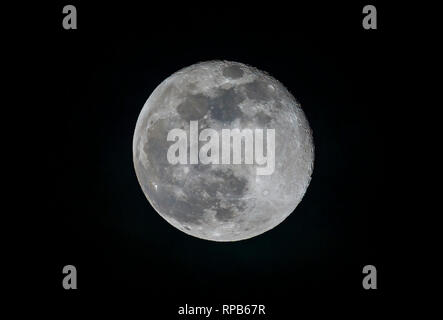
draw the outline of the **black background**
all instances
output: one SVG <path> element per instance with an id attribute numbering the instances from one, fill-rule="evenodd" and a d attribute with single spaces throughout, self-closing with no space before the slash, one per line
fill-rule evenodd
<path id="1" fill-rule="evenodd" d="M 266 304 L 270 318 L 283 318 L 305 297 L 318 302 L 336 300 L 344 304 L 367 304 L 374 306 L 386 299 L 395 285 L 389 276 L 396 266 L 387 258 L 390 238 L 386 236 L 385 228 L 391 213 L 386 190 L 386 122 L 380 114 L 389 112 L 388 54 L 391 43 L 388 9 L 378 4 L 378 30 L 363 30 L 362 25 L 362 8 L 367 3 L 341 4 L 285 5 L 274 3 L 241 5 L 217 2 L 191 6 L 168 3 L 158 6 L 123 3 L 93 5 L 85 2 L 74 3 L 78 14 L 78 30 L 63 30 L 62 25 L 64 3 L 47 5 L 46 29 L 39 39 L 47 98 L 41 115 L 44 122 L 41 128 L 45 143 L 41 150 L 45 164 L 43 185 L 48 219 L 51 280 L 47 283 L 59 303 L 80 305 L 99 297 L 142 298 L 150 313 L 161 310 L 165 319 L 175 317 L 180 304 L 217 305 L 232 303 Z M 315 165 L 311 183 L 303 200 L 292 214 L 276 228 L 252 239 L 231 243 L 205 241 L 187 235 L 173 228 L 152 209 L 138 184 L 132 162 L 132 137 L 139 112 L 152 91 L 167 77 L 179 69 L 198 62 L 215 59 L 238 61 L 268 72 L 285 85 L 301 104 L 313 130 L 315 147 Z M 368 264 L 376 265 L 378 272 L 378 290 L 368 291 L 362 288 L 362 267 Z M 62 289 L 62 267 L 68 264 L 76 265 L 78 273 L 78 291 Z"/>

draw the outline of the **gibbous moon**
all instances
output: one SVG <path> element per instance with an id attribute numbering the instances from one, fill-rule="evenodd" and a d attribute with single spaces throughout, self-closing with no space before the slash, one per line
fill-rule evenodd
<path id="1" fill-rule="evenodd" d="M 162 82 L 152 93 L 141 110 L 135 129 L 133 141 L 133 159 L 137 178 L 146 197 L 154 209 L 167 221 L 179 230 L 198 238 L 216 241 L 238 241 L 259 235 L 275 227 L 291 214 L 303 198 L 311 179 L 314 157 L 314 148 L 311 129 L 300 105 L 283 85 L 268 74 L 242 63 L 223 61 L 210 61 L 192 65 L 176 72 Z M 240 143 L 225 146 L 222 137 L 226 132 L 236 134 L 248 131 L 252 134 L 241 137 Z M 241 163 L 233 163 L 238 148 L 241 152 Z M 180 156 L 181 162 L 171 162 L 170 157 L 175 157 L 181 152 L 186 152 Z M 204 156 L 212 156 L 213 162 L 204 161 Z M 216 147 L 208 151 L 208 140 Z M 260 141 L 263 141 L 263 154 L 259 153 Z M 192 136 L 196 129 L 201 136 Z M 182 132 L 181 138 L 172 134 Z M 202 136 L 204 132 L 213 134 Z M 252 138 L 255 144 L 251 145 Z"/>

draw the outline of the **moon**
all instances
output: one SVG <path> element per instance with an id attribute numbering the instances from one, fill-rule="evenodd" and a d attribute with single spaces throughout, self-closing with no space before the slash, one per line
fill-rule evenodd
<path id="1" fill-rule="evenodd" d="M 310 183 L 314 159 L 314 147 L 311 128 L 299 103 L 281 83 L 266 73 L 242 63 L 226 61 L 209 61 L 195 64 L 178 71 L 163 81 L 152 93 L 141 110 L 136 125 L 133 140 L 133 161 L 138 181 L 148 201 L 161 217 L 181 231 L 198 238 L 215 241 L 236 241 L 255 237 L 277 226 L 289 216 L 301 201 Z M 256 169 L 261 166 L 257 163 L 247 164 L 188 164 L 171 164 L 167 157 L 168 148 L 174 143 L 167 139 L 169 131 L 178 128 L 189 133 L 191 121 L 198 121 L 198 129 L 211 128 L 219 132 L 223 129 L 275 129 L 275 168 L 271 175 L 258 175 Z"/>

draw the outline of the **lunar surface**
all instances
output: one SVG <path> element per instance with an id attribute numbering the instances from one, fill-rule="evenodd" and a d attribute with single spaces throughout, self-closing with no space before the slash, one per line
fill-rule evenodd
<path id="1" fill-rule="evenodd" d="M 267 74 L 250 66 L 236 62 L 220 61 L 210 61 L 191 65 L 171 75 L 155 89 L 141 110 L 136 126 L 133 141 L 133 159 L 137 178 L 148 201 L 163 218 L 176 228 L 192 236 L 213 241 L 236 241 L 257 236 L 275 227 L 291 214 L 302 199 L 308 187 L 313 169 L 314 149 L 311 129 L 300 105 L 282 84 Z M 188 160 L 187 164 L 171 163 L 167 157 L 168 149 L 176 142 L 168 140 L 168 132 L 177 128 L 187 132 L 189 140 L 191 122 L 198 123 L 199 133 L 207 127 L 220 132 L 224 129 L 264 129 L 275 129 L 275 167 L 271 174 L 259 175 L 256 169 L 265 166 L 255 162 L 251 164 L 215 164 L 193 163 Z M 241 158 L 245 160 L 246 151 L 242 149 Z M 199 149 L 205 143 L 198 140 Z M 189 156 L 191 144 L 186 146 Z"/>

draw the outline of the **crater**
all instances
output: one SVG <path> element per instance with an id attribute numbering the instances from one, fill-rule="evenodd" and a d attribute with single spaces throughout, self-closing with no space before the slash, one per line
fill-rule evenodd
<path id="1" fill-rule="evenodd" d="M 197 205 L 191 201 L 177 200 L 174 206 L 170 212 L 169 215 L 176 219 L 178 222 L 183 223 L 190 225 L 197 225 L 201 224 L 203 215 L 203 209 L 204 209 L 201 205 Z"/>
<path id="2" fill-rule="evenodd" d="M 236 119 L 242 117 L 243 113 L 238 105 L 245 99 L 241 94 L 237 94 L 233 88 L 229 89 L 221 89 L 219 95 L 215 98 L 210 99 L 210 106 L 211 114 L 212 118 L 224 122 L 231 122 Z"/>
<path id="3" fill-rule="evenodd" d="M 255 81 L 245 84 L 246 94 L 249 99 L 251 99 L 261 101 L 269 100 L 272 96 L 271 97 L 271 92 L 268 86 L 268 83 L 262 80 L 255 80 Z"/>
<path id="4" fill-rule="evenodd" d="M 246 193 L 247 189 L 247 182 L 246 178 L 235 176 L 234 173 L 230 170 L 226 172 L 222 171 L 215 171 L 214 174 L 217 177 L 223 179 L 223 183 L 219 185 L 217 191 L 221 192 L 225 196 L 231 196 L 240 197 Z"/>
<path id="5" fill-rule="evenodd" d="M 272 118 L 268 115 L 262 111 L 259 111 L 255 116 L 257 123 L 262 126 L 266 126 L 268 124 L 272 121 Z"/>
<path id="6" fill-rule="evenodd" d="M 237 79 L 242 77 L 244 73 L 240 66 L 236 65 L 230 65 L 232 66 L 225 67 L 223 70 L 223 76 L 233 79 Z"/>
<path id="7" fill-rule="evenodd" d="M 229 208 L 218 208 L 216 213 L 215 216 L 216 219 L 223 222 L 226 222 L 230 220 L 235 216 L 233 211 Z"/>
<path id="8" fill-rule="evenodd" d="M 187 97 L 184 101 L 177 106 L 177 112 L 180 114 L 181 118 L 187 121 L 198 120 L 204 117 L 204 115 L 208 112 L 209 108 L 209 98 L 201 94 L 191 95 Z"/>
<path id="9" fill-rule="evenodd" d="M 165 143 L 168 132 L 170 129 L 167 120 L 161 119 L 152 124 L 152 125 L 148 130 L 147 134 L 149 138 L 148 138 L 143 146 L 143 150 L 147 156 L 148 161 L 150 166 L 153 170 L 154 176 L 160 178 L 166 174 L 166 171 L 169 166 L 164 149 L 165 149 Z"/>

